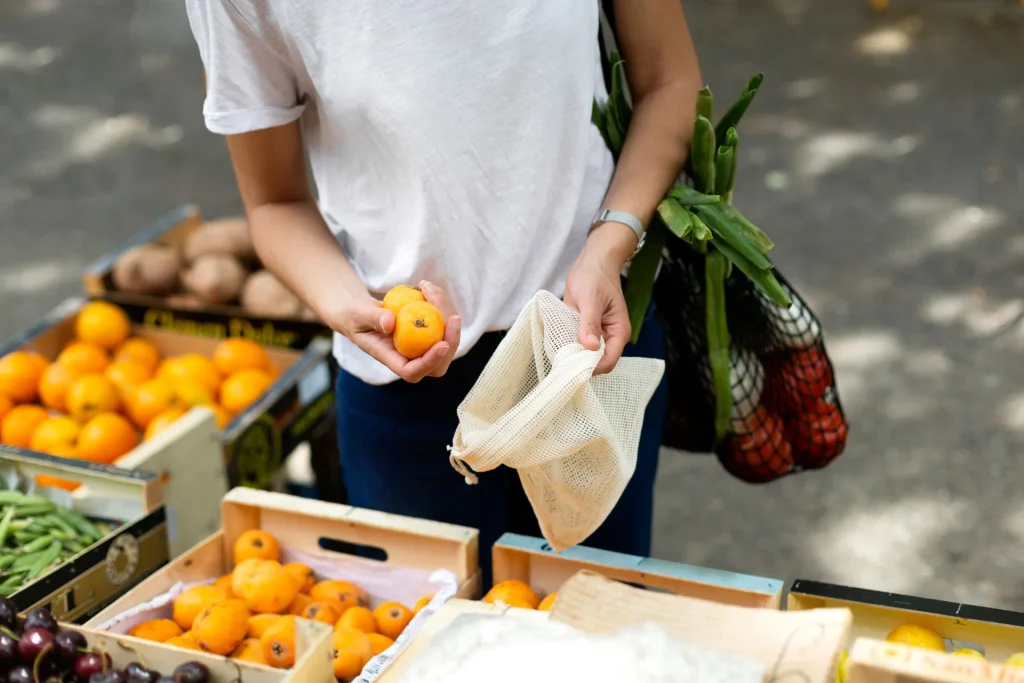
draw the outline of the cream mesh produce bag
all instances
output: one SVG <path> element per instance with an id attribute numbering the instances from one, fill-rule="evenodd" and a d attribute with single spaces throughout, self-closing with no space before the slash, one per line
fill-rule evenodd
<path id="1" fill-rule="evenodd" d="M 580 543 L 598 528 L 617 502 L 634 471 L 644 411 L 664 372 L 663 360 L 623 357 L 610 374 L 592 376 L 605 348 L 590 352 L 579 343 L 579 314 L 549 292 L 541 291 L 528 303 L 458 409 L 459 423 L 451 449 L 451 464 L 473 485 L 477 474 L 505 465 L 517 469 L 545 539 L 558 551 Z"/>

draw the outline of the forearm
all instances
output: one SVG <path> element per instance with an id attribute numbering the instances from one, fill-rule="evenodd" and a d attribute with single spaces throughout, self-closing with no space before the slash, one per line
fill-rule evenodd
<path id="1" fill-rule="evenodd" d="M 694 67 L 694 77 L 667 85 L 646 95 L 635 107 L 625 144 L 605 200 L 605 207 L 627 211 L 638 217 L 645 226 L 650 224 L 658 204 L 677 178 L 686 160 L 693 128 L 692 124 L 699 84 L 699 75 Z"/>
<path id="2" fill-rule="evenodd" d="M 337 321 L 340 309 L 355 299 L 369 297 L 368 292 L 312 201 L 294 201 L 262 204 L 249 211 L 250 228 L 257 253 L 264 264 L 324 321 Z"/>

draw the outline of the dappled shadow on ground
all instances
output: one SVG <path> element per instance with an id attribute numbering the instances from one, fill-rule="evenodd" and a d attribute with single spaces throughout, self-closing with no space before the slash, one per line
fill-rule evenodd
<path id="1" fill-rule="evenodd" d="M 0 4 L 0 139 L 0 225 L 4 243 L 0 255 L 0 330 L 9 334 L 30 324 L 64 297 L 79 292 L 82 267 L 140 230 L 157 216 L 182 203 L 196 201 L 213 215 L 240 210 L 223 142 L 205 132 L 202 122 L 203 74 L 181 1 L 169 0 L 11 0 Z"/>
<path id="2" fill-rule="evenodd" d="M 1024 22 L 972 20 L 969 15 L 904 11 L 876 16 L 862 2 L 832 3 L 691 0 L 685 5 L 698 43 L 705 79 L 723 102 L 738 93 L 745 77 L 761 69 L 766 81 L 741 130 L 737 205 L 775 238 L 775 261 L 822 316 L 851 430 L 847 453 L 827 470 L 756 488 L 729 479 L 713 459 L 678 453 L 664 454 L 658 489 L 656 554 L 667 558 L 790 579 L 800 577 L 1000 606 L 1024 607 L 1018 569 L 1024 562 L 1024 379 L 1024 165 L 1024 83 L 1018 67 L 1024 60 Z"/>

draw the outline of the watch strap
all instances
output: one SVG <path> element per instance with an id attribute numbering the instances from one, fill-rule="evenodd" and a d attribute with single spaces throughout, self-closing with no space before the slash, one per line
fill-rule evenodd
<path id="1" fill-rule="evenodd" d="M 624 211 L 603 209 L 594 220 L 593 227 L 609 222 L 613 222 L 620 223 L 627 226 L 633 231 L 637 238 L 638 242 L 642 241 L 646 231 L 640 220 L 629 212 Z"/>

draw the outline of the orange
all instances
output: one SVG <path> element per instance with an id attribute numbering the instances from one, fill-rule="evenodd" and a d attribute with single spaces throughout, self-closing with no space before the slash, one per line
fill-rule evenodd
<path id="1" fill-rule="evenodd" d="M 234 659 L 262 664 L 267 664 L 267 663 L 262 651 L 262 647 L 258 638 L 247 638 L 229 655 Z"/>
<path id="2" fill-rule="evenodd" d="M 537 610 L 542 611 L 550 611 L 554 605 L 558 595 L 557 591 L 548 595 L 543 599 L 540 602 L 537 607 Z"/>
<path id="3" fill-rule="evenodd" d="M 190 632 L 186 632 L 179 636 L 173 637 L 165 641 L 164 644 L 180 648 L 199 651 L 200 649 L 194 638 Z"/>
<path id="4" fill-rule="evenodd" d="M 335 623 L 335 629 L 346 628 L 352 628 L 367 633 L 377 633 L 377 624 L 372 612 L 367 607 L 359 606 L 355 606 L 347 609 Z"/>
<path id="5" fill-rule="evenodd" d="M 133 422 L 141 429 L 145 429 L 155 417 L 175 405 L 176 401 L 176 394 L 172 383 L 159 379 L 151 379 L 139 385 L 126 396 L 126 412 Z"/>
<path id="6" fill-rule="evenodd" d="M 436 307 L 426 301 L 410 303 L 404 306 L 397 314 L 393 337 L 394 346 L 401 355 L 409 359 L 413 359 L 421 357 L 433 346 L 442 340 L 444 336 L 444 322 L 440 312 Z"/>
<path id="7" fill-rule="evenodd" d="M 75 326 L 77 339 L 81 341 L 94 344 L 108 350 L 112 350 L 127 339 L 131 331 L 131 324 L 125 312 L 117 306 L 105 301 L 91 301 L 81 308 L 77 317 Z"/>
<path id="8" fill-rule="evenodd" d="M 242 600 L 230 599 L 212 605 L 202 610 L 196 617 L 191 630 L 194 637 L 201 650 L 216 654 L 227 655 L 235 650 L 247 636 L 248 620 L 251 614 Z"/>
<path id="9" fill-rule="evenodd" d="M 5 395 L 15 403 L 31 403 L 37 399 L 39 381 L 48 364 L 40 355 L 24 351 L 14 351 L 0 358 L 0 394 Z"/>
<path id="10" fill-rule="evenodd" d="M 174 621 L 170 619 L 153 619 L 141 623 L 135 626 L 128 631 L 128 635 L 139 638 L 159 642 L 164 642 L 171 638 L 183 635 L 183 631 L 179 625 Z"/>
<path id="11" fill-rule="evenodd" d="M 85 422 L 101 413 L 116 412 L 120 405 L 120 398 L 118 388 L 101 374 L 89 374 L 76 379 L 67 392 L 66 399 L 68 413 L 75 419 L 81 422 Z"/>
<path id="12" fill-rule="evenodd" d="M 500 602 L 512 607 L 525 607 L 529 609 L 536 609 L 540 600 L 532 589 L 525 583 L 519 580 L 512 579 L 495 584 L 485 596 L 483 602 L 494 604 Z"/>
<path id="13" fill-rule="evenodd" d="M 248 585 L 251 580 L 261 568 L 265 561 L 258 558 L 250 558 L 236 565 L 232 575 L 232 582 L 231 586 L 233 594 L 240 598 L 244 596 L 247 591 Z"/>
<path id="14" fill-rule="evenodd" d="M 66 366 L 71 370 L 79 375 L 103 372 L 109 363 L 109 358 L 104 348 L 94 344 L 76 341 L 68 344 L 58 356 L 56 362 Z"/>
<path id="15" fill-rule="evenodd" d="M 409 303 L 425 301 L 425 297 L 419 289 L 404 285 L 400 285 L 393 288 L 386 293 L 382 301 L 382 306 L 393 313 L 397 317 L 400 310 Z"/>
<path id="16" fill-rule="evenodd" d="M 335 580 L 325 580 L 316 584 L 310 589 L 309 594 L 314 601 L 323 602 L 334 602 L 342 613 L 349 608 L 355 606 L 369 606 L 368 596 L 364 590 L 351 582 Z"/>
<path id="17" fill-rule="evenodd" d="M 32 450 L 44 453 L 50 453 L 52 449 L 64 446 L 73 446 L 78 436 L 80 429 L 79 423 L 67 416 L 54 416 L 47 419 L 38 425 L 32 435 L 29 446 Z"/>
<path id="18" fill-rule="evenodd" d="M 210 406 L 215 403 L 214 396 L 207 387 L 200 383 L 193 380 L 180 380 L 175 385 L 175 392 L 177 400 L 180 404 L 186 407 L 191 407 L 201 405 Z"/>
<path id="19" fill-rule="evenodd" d="M 41 376 L 38 388 L 39 397 L 42 404 L 50 409 L 62 412 L 67 412 L 66 396 L 73 382 L 85 374 L 81 371 L 59 363 L 53 363 L 47 367 Z"/>
<path id="20" fill-rule="evenodd" d="M 42 406 L 28 404 L 14 406 L 0 421 L 0 443 L 21 448 L 28 448 L 33 434 L 37 427 L 49 418 L 49 414 Z"/>
<path id="21" fill-rule="evenodd" d="M 122 415 L 115 413 L 102 413 L 90 419 L 82 428 L 78 437 L 78 457 L 87 461 L 109 464 L 134 449 L 139 444 L 139 436 L 132 424 Z"/>
<path id="22" fill-rule="evenodd" d="M 140 337 L 132 337 L 123 342 L 114 352 L 114 361 L 134 361 L 145 367 L 150 374 L 155 372 L 160 360 L 160 352 L 153 343 Z"/>
<path id="23" fill-rule="evenodd" d="M 371 645 L 371 656 L 374 657 L 382 653 L 390 647 L 394 642 L 394 640 L 380 634 L 374 633 L 366 633 L 367 637 Z"/>
<path id="24" fill-rule="evenodd" d="M 431 600 L 433 597 L 433 595 L 427 595 L 422 597 L 414 604 L 413 611 L 414 614 L 418 614 Z"/>
<path id="25" fill-rule="evenodd" d="M 274 614 L 258 614 L 250 617 L 248 621 L 247 636 L 250 638 L 260 638 L 267 629 L 280 618 L 280 615 Z"/>
<path id="26" fill-rule="evenodd" d="M 223 575 L 216 580 L 213 585 L 226 591 L 230 596 L 234 596 L 232 584 L 233 582 L 233 575 L 230 573 Z"/>
<path id="27" fill-rule="evenodd" d="M 272 384 L 273 380 L 267 372 L 262 370 L 249 369 L 240 371 L 227 378 L 223 383 L 220 389 L 220 403 L 229 413 L 238 414 L 258 399 Z"/>
<path id="28" fill-rule="evenodd" d="M 305 608 L 300 616 L 305 619 L 322 623 L 333 625 L 338 622 L 341 615 L 338 609 L 332 603 L 324 602 L 312 602 Z"/>
<path id="29" fill-rule="evenodd" d="M 280 617 L 272 624 L 267 629 L 260 638 L 260 642 L 265 660 L 271 666 L 278 668 L 289 668 L 295 663 L 295 634 L 296 616 L 286 615 Z"/>
<path id="30" fill-rule="evenodd" d="M 58 488 L 67 491 L 73 491 L 80 486 L 79 482 L 72 481 L 48 475 L 39 474 L 35 478 L 35 482 L 38 487 L 49 487 Z M 51 455 L 63 457 L 75 457 L 75 450 L 72 446 L 66 449 L 53 449 L 60 452 L 55 452 L 51 451 Z"/>
<path id="31" fill-rule="evenodd" d="M 182 408 L 175 406 L 164 411 L 151 420 L 145 429 L 143 439 L 149 440 L 172 424 L 187 412 Z"/>
<path id="32" fill-rule="evenodd" d="M 212 360 L 197 353 L 192 353 L 167 359 L 157 368 L 156 374 L 158 378 L 169 380 L 174 385 L 182 381 L 190 381 L 205 387 L 210 394 L 216 394 L 220 386 L 222 379 Z"/>
<path id="33" fill-rule="evenodd" d="M 172 611 L 172 619 L 183 629 L 189 629 L 200 612 L 208 607 L 231 598 L 224 589 L 215 586 L 205 585 L 199 585 L 187 589 L 173 602 Z"/>
<path id="34" fill-rule="evenodd" d="M 383 603 L 373 610 L 373 616 L 376 622 L 378 632 L 392 639 L 396 639 L 413 618 L 413 612 L 400 603 L 393 601 Z"/>
<path id="35" fill-rule="evenodd" d="M 13 400 L 4 394 L 0 394 L 0 422 L 3 418 L 14 406 Z"/>
<path id="36" fill-rule="evenodd" d="M 300 583 L 300 592 L 307 593 L 316 582 L 316 578 L 312 569 L 304 564 L 295 562 L 283 565 L 283 568 L 295 577 Z"/>
<path id="37" fill-rule="evenodd" d="M 242 370 L 252 369 L 267 370 L 270 364 L 269 357 L 261 345 L 254 341 L 244 338 L 229 338 L 219 343 L 213 353 L 212 361 L 217 370 L 225 377 L 232 375 Z"/>
<path id="38" fill-rule="evenodd" d="M 235 542 L 233 548 L 233 558 L 237 566 L 247 559 L 254 558 L 278 561 L 280 557 L 280 548 L 275 538 L 268 533 L 260 529 L 251 529 L 242 533 Z"/>
<path id="39" fill-rule="evenodd" d="M 306 594 L 302 593 L 298 593 L 295 598 L 289 606 L 287 610 L 288 614 L 297 616 L 301 616 L 305 609 L 314 601 Z M 337 607 L 336 603 L 330 603 L 335 605 Z"/>
<path id="40" fill-rule="evenodd" d="M 126 394 L 133 388 L 151 378 L 151 371 L 139 361 L 131 359 L 122 359 L 111 362 L 104 371 L 104 377 L 114 384 L 118 389 L 122 396 Z"/>
<path id="41" fill-rule="evenodd" d="M 283 569 L 277 562 L 268 560 L 262 564 L 245 584 L 241 596 L 250 610 L 255 613 L 284 613 L 298 594 L 299 584 L 292 575 Z"/>
<path id="42" fill-rule="evenodd" d="M 941 651 L 945 651 L 945 644 L 940 634 L 929 628 L 912 624 L 905 624 L 896 627 L 886 637 L 885 641 L 900 643 L 913 647 Z"/>
<path id="43" fill-rule="evenodd" d="M 372 656 L 373 648 L 366 634 L 358 630 L 345 628 L 335 631 L 332 637 L 332 644 L 334 657 L 333 662 L 334 675 L 340 681 L 348 681 L 358 676 Z"/>

